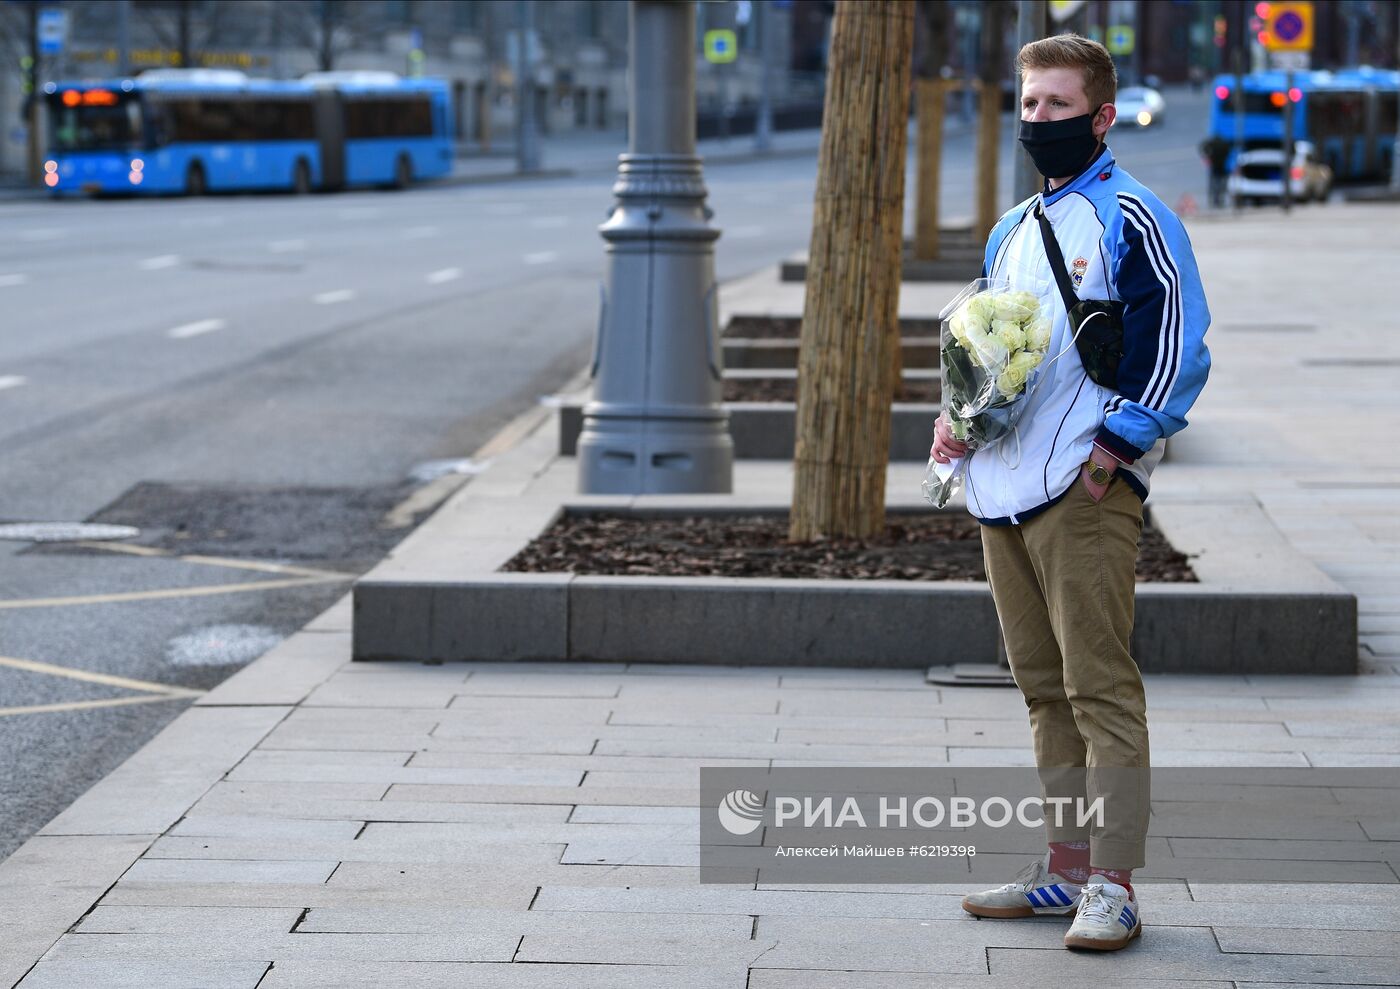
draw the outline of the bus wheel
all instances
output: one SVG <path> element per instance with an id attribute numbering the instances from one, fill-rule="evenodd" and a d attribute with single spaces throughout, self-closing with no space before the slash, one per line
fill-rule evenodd
<path id="1" fill-rule="evenodd" d="M 393 186 L 397 189 L 406 189 L 411 185 L 413 177 L 411 159 L 405 154 L 401 154 L 396 161 Z"/>
<path id="2" fill-rule="evenodd" d="M 185 191 L 188 196 L 202 196 L 206 194 L 207 186 L 205 174 L 201 163 L 195 162 L 190 165 L 187 174 Z"/>
<path id="3" fill-rule="evenodd" d="M 305 195 L 311 192 L 311 179 L 308 165 L 304 159 L 299 159 L 294 168 L 292 188 L 293 193 L 297 195 Z"/>

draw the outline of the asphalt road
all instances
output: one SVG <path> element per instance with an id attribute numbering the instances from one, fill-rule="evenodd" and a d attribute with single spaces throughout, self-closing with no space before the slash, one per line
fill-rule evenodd
<path id="1" fill-rule="evenodd" d="M 380 524 L 431 472 L 432 461 L 465 457 L 517 414 L 559 387 L 583 365 L 594 333 L 603 251 L 596 229 L 611 201 L 609 173 L 595 162 L 570 178 L 312 197 L 244 196 L 194 200 L 0 203 L 0 523 L 89 520 L 137 526 L 142 556 L 113 548 L 0 540 L 0 858 L 9 853 L 174 718 L 193 695 L 161 693 L 162 686 L 205 691 L 303 625 L 408 532 Z M 744 275 L 807 245 L 816 155 L 710 166 L 706 174 L 720 239 L 715 264 L 721 280 Z M 1194 149 L 1204 129 L 1204 98 L 1180 100 L 1161 128 L 1112 136 L 1120 162 L 1174 204 L 1188 191 L 1202 201 L 1205 179 Z M 945 217 L 970 215 L 972 140 L 965 134 L 948 141 L 943 199 Z M 89 674 L 126 678 L 127 683 L 95 682 Z M 311 571 L 267 572 L 265 563 Z"/>

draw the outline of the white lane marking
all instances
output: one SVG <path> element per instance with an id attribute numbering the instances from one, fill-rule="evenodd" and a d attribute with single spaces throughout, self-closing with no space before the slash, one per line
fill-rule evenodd
<path id="1" fill-rule="evenodd" d="M 435 226 L 427 225 L 408 228 L 402 232 L 402 238 L 408 240 L 429 238 L 437 235 L 439 229 Z"/>
<path id="2" fill-rule="evenodd" d="M 334 304 L 351 300 L 357 294 L 352 290 L 344 289 L 329 291 L 313 296 L 312 301 L 317 304 L 324 305 Z"/>
<path id="3" fill-rule="evenodd" d="M 556 260 L 558 256 L 557 252 L 551 251 L 543 251 L 525 255 L 523 259 L 525 264 L 532 265 L 544 264 Z"/>
<path id="4" fill-rule="evenodd" d="M 539 217 L 532 219 L 530 224 L 533 228 L 542 229 L 563 227 L 567 225 L 567 218 L 562 216 L 549 216 L 545 217 Z"/>
<path id="5" fill-rule="evenodd" d="M 221 319 L 206 319 L 179 326 L 168 331 L 168 336 L 173 339 L 185 339 L 220 330 L 226 326 L 226 322 Z"/>
<path id="6" fill-rule="evenodd" d="M 426 276 L 426 281 L 430 284 L 440 284 L 460 278 L 462 273 L 460 268 L 447 268 L 432 272 Z"/>
<path id="7" fill-rule="evenodd" d="M 762 235 L 765 230 L 762 226 L 751 225 L 731 228 L 726 230 L 721 228 L 722 236 L 726 236 L 732 239 L 746 239 L 758 237 Z"/>
<path id="8" fill-rule="evenodd" d="M 302 239 L 289 239 L 269 242 L 268 246 L 268 250 L 273 253 L 283 253 L 287 252 L 305 250 L 307 246 L 307 242 Z"/>
<path id="9" fill-rule="evenodd" d="M 162 255 L 144 259 L 139 263 L 139 267 L 144 270 L 157 270 L 175 266 L 180 263 L 180 259 L 178 255 Z"/>
<path id="10" fill-rule="evenodd" d="M 6 376 L 0 376 L 0 390 L 5 390 L 22 386 L 28 381 L 24 376 L 10 375 Z"/>
<path id="11" fill-rule="evenodd" d="M 18 236 L 21 241 L 42 241 L 59 239 L 67 234 L 67 230 L 54 228 L 41 228 L 21 231 Z"/>
<path id="12" fill-rule="evenodd" d="M 11 287 L 21 285 L 27 283 L 29 279 L 28 275 L 21 273 L 8 274 L 0 275 L 0 287 Z"/>

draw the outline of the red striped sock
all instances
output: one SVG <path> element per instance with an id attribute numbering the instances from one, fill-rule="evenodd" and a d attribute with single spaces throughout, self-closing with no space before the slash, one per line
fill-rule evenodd
<path id="1" fill-rule="evenodd" d="M 1088 841 L 1072 841 L 1068 842 L 1049 842 L 1050 854 L 1049 871 L 1055 873 L 1076 884 L 1086 883 L 1089 875 L 1090 851 Z"/>

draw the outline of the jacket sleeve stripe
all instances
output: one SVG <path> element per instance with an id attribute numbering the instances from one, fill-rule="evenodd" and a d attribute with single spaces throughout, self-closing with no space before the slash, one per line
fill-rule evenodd
<path id="1" fill-rule="evenodd" d="M 1179 371 L 1183 325 L 1179 274 L 1155 220 L 1145 205 L 1134 197 L 1121 193 L 1119 197 L 1124 217 L 1140 234 L 1154 273 L 1163 286 L 1165 292 L 1156 366 L 1144 390 L 1141 402 L 1143 406 L 1160 411 L 1166 403 Z"/>

